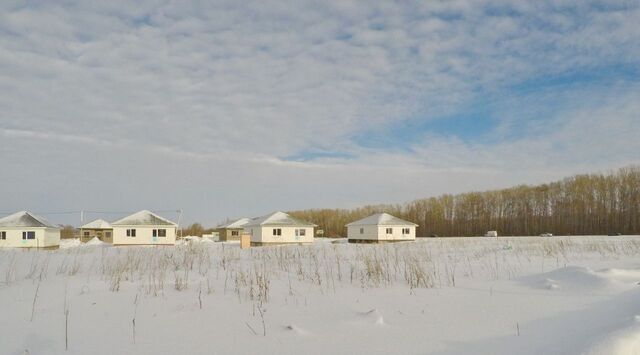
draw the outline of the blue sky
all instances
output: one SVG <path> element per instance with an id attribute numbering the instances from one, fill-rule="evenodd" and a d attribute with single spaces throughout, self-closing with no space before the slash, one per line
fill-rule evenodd
<path id="1" fill-rule="evenodd" d="M 260 215 L 276 210 L 323 207 L 351 207 L 373 203 L 397 203 L 435 195 L 547 181 L 577 173 L 604 171 L 639 162 L 640 110 L 640 4 L 627 1 L 538 1 L 466 0 L 413 2 L 309 1 L 253 1 L 173 2 L 150 0 L 134 3 L 119 1 L 3 2 L 0 7 L 0 125 L 3 210 L 69 211 L 185 210 L 184 220 L 213 225 L 227 218 Z M 51 215 L 64 222 L 77 223 L 77 215 Z"/>
<path id="2" fill-rule="evenodd" d="M 588 107 L 593 102 L 587 102 L 578 94 L 588 91 L 603 92 L 605 97 L 622 85 L 626 90 L 640 82 L 640 66 L 626 63 L 588 68 L 580 68 L 542 77 L 536 77 L 493 91 L 478 89 L 466 103 L 455 108 L 455 113 L 430 118 L 428 112 L 419 113 L 383 127 L 356 133 L 350 139 L 360 147 L 368 149 L 379 149 L 409 152 L 423 140 L 433 137 L 454 137 L 470 143 L 487 143 L 498 140 L 508 141 L 529 136 L 549 134 L 555 127 L 555 122 L 562 113 L 578 106 Z M 329 157 L 351 157 L 347 152 L 305 152 L 291 157 L 292 160 L 311 160 Z M 510 125 L 506 131 L 500 129 L 500 125 L 506 120 L 513 120 L 521 123 Z M 528 123 L 535 122 L 544 128 L 532 132 Z"/>

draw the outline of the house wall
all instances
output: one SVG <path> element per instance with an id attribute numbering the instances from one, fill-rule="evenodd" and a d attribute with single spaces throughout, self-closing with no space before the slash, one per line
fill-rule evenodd
<path id="1" fill-rule="evenodd" d="M 357 226 L 347 226 L 347 235 L 348 239 L 365 240 L 378 240 L 378 230 L 377 226 L 373 225 L 364 225 L 360 226 L 356 225 Z M 363 233 L 361 235 L 360 231 L 361 227 L 363 229 Z"/>
<path id="2" fill-rule="evenodd" d="M 416 232 L 416 227 L 412 225 L 368 225 L 360 226 L 356 225 L 348 227 L 348 239 L 355 240 L 393 241 L 406 240 L 415 240 Z M 409 234 L 403 235 L 401 230 L 404 228 L 409 228 Z M 386 234 L 386 228 L 392 228 L 392 234 Z M 360 228 L 364 228 L 364 233 L 360 235 Z"/>
<path id="3" fill-rule="evenodd" d="M 276 244 L 287 243 L 310 243 L 314 242 L 314 227 L 302 226 L 297 227 L 293 226 L 259 226 L 255 227 L 245 228 L 245 231 L 251 235 L 251 243 L 272 243 Z M 297 229 L 301 229 L 305 230 L 305 236 L 296 236 L 295 231 Z M 273 236 L 273 229 L 277 229 L 281 229 L 281 236 Z"/>
<path id="4" fill-rule="evenodd" d="M 390 240 L 388 241 L 397 240 L 415 240 L 415 233 L 416 229 L 415 226 L 409 225 L 387 225 L 383 226 L 378 226 L 378 230 L 379 240 Z M 405 235 L 402 234 L 402 228 L 409 228 L 409 234 Z M 388 228 L 392 228 L 393 233 L 388 235 L 385 230 Z"/>
<path id="5" fill-rule="evenodd" d="M 244 228 L 244 233 L 247 233 L 252 237 L 250 238 L 252 243 L 257 243 L 261 242 L 262 238 L 262 228 L 258 226 L 254 227 Z"/>
<path id="6" fill-rule="evenodd" d="M 242 227 L 238 229 L 218 229 L 219 235 L 219 240 L 222 241 L 239 241 L 243 231 Z M 236 236 L 233 236 L 232 233 L 234 231 L 238 232 Z"/>
<path id="7" fill-rule="evenodd" d="M 113 226 L 113 245 L 175 245 L 176 237 L 176 226 Z M 166 237 L 153 237 L 153 229 L 166 229 Z M 127 229 L 136 229 L 136 237 L 128 237 L 126 234 Z"/>
<path id="8" fill-rule="evenodd" d="M 60 230 L 56 229 L 50 229 L 48 228 L 44 230 L 45 234 L 45 236 L 43 242 L 45 247 L 49 247 L 58 246 L 60 245 Z"/>
<path id="9" fill-rule="evenodd" d="M 0 247 L 19 247 L 26 248 L 49 247 L 55 247 L 60 245 L 60 230 L 56 229 L 39 227 L 39 228 L 21 228 L 2 228 L 0 231 L 7 232 L 6 240 L 0 240 Z M 22 240 L 22 231 L 35 231 L 35 239 L 31 240 Z"/>

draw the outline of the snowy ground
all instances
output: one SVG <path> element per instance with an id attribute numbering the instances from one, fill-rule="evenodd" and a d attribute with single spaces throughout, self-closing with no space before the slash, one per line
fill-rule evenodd
<path id="1" fill-rule="evenodd" d="M 319 240 L 313 246 L 291 246 L 239 249 L 238 244 L 197 241 L 173 247 L 108 247 L 95 242 L 85 246 L 69 240 L 57 251 L 0 250 L 0 312 L 2 319 L 0 354 L 269 354 L 608 354 L 640 354 L 640 237 L 593 237 L 465 238 L 433 239 L 387 245 L 352 245 Z"/>

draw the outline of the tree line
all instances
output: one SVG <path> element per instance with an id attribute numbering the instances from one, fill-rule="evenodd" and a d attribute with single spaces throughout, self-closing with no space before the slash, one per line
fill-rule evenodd
<path id="1" fill-rule="evenodd" d="M 418 224 L 417 237 L 442 236 L 481 236 L 489 230 L 497 230 L 500 235 L 537 235 L 543 233 L 563 235 L 616 234 L 640 234 L 640 166 L 630 166 L 610 173 L 577 175 L 555 182 L 533 186 L 527 185 L 492 191 L 466 193 L 455 195 L 446 194 L 441 196 L 423 199 L 400 205 L 378 205 L 352 209 L 314 209 L 290 212 L 293 216 L 313 222 L 329 237 L 346 236 L 345 224 L 378 212 L 385 212 Z"/>

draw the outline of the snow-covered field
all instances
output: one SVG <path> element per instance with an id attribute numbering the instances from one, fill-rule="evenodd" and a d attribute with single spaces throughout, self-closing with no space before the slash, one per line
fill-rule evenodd
<path id="1" fill-rule="evenodd" d="M 196 241 L 174 247 L 108 247 L 95 242 L 84 245 L 68 240 L 59 251 L 0 250 L 0 354 L 304 354 L 640 354 L 640 236 L 590 237 L 453 238 L 380 245 L 354 245 L 317 239 L 315 245 L 269 247 L 240 250 L 238 244 Z"/>

